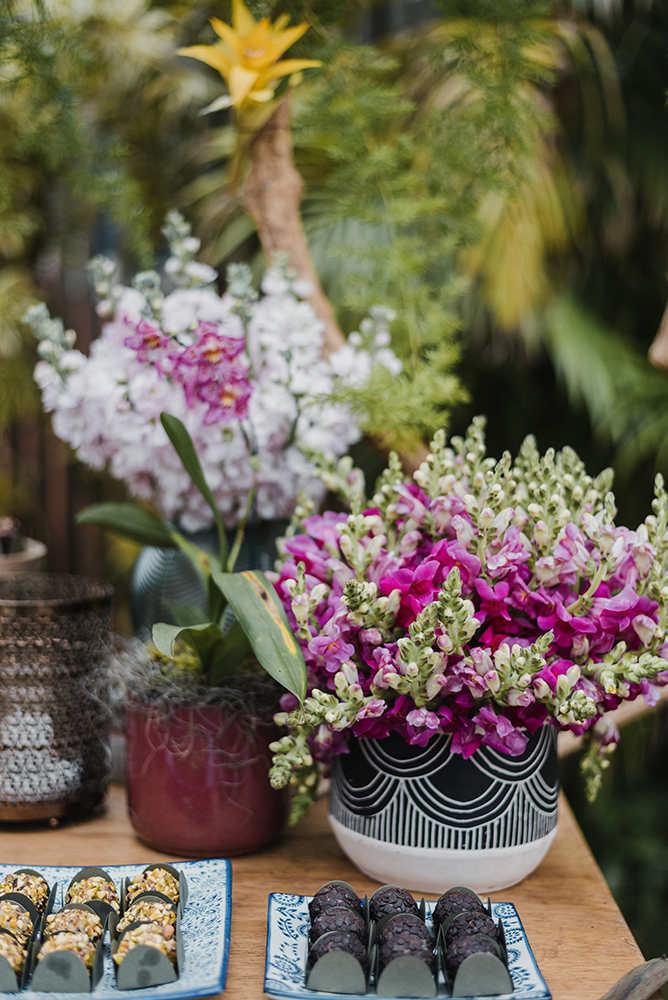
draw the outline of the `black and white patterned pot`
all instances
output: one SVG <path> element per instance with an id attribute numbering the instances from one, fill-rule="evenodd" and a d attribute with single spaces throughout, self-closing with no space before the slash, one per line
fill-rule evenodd
<path id="1" fill-rule="evenodd" d="M 436 736 L 424 747 L 410 746 L 397 733 L 381 740 L 351 739 L 350 753 L 337 756 L 333 767 L 330 800 L 330 823 L 342 849 L 361 870 L 378 881 L 428 892 L 442 892 L 453 884 L 467 885 L 483 893 L 516 884 L 538 866 L 556 834 L 558 784 L 555 728 L 546 726 L 531 737 L 522 756 L 512 757 L 483 746 L 467 760 L 450 751 L 451 736 Z"/>

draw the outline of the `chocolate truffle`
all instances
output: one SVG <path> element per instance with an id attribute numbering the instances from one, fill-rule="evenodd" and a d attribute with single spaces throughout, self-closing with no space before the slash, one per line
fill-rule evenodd
<path id="1" fill-rule="evenodd" d="M 343 951 L 355 957 L 365 970 L 367 963 L 367 948 L 360 940 L 358 936 L 349 932 L 336 930 L 326 933 L 317 940 L 310 949 L 307 962 L 307 970 L 310 970 L 321 957 L 331 951 Z"/>
<path id="2" fill-rule="evenodd" d="M 366 927 L 365 922 L 360 912 L 356 912 L 344 907 L 333 907 L 320 912 L 312 922 L 310 933 L 311 941 L 315 941 L 322 935 L 328 932 L 337 930 L 346 931 L 357 935 L 363 943 L 366 939 Z"/>
<path id="3" fill-rule="evenodd" d="M 155 924 L 145 923 L 126 931 L 120 939 L 118 949 L 113 955 L 113 959 L 116 964 L 120 964 L 124 958 L 131 949 L 140 945 L 150 946 L 155 948 L 166 956 L 173 965 L 176 961 L 176 954 L 175 931 L 173 926 L 162 926 Z"/>
<path id="4" fill-rule="evenodd" d="M 75 882 L 68 888 L 65 899 L 66 903 L 86 903 L 97 900 L 107 903 L 119 914 L 120 906 L 118 893 L 114 884 L 101 876 L 92 876 Z"/>
<path id="5" fill-rule="evenodd" d="M 453 917 L 445 932 L 445 945 L 448 950 L 454 941 L 460 935 L 484 934 L 498 941 L 498 929 L 493 919 L 486 912 L 462 912 Z"/>
<path id="6" fill-rule="evenodd" d="M 24 894 L 31 900 L 40 913 L 46 909 L 49 896 L 49 888 L 47 882 L 41 875 L 24 872 L 17 872 L 6 876 L 0 884 L 0 894 L 15 892 Z"/>
<path id="7" fill-rule="evenodd" d="M 22 946 L 26 946 L 32 932 L 33 926 L 30 914 L 17 902 L 3 898 L 0 902 L 0 928 L 13 936 Z"/>
<path id="8" fill-rule="evenodd" d="M 95 946 L 87 935 L 81 932 L 75 933 L 63 931 L 48 937 L 41 946 L 38 956 L 38 962 L 51 953 L 62 951 L 72 951 L 80 957 L 87 969 L 92 969 L 95 955 Z"/>
<path id="9" fill-rule="evenodd" d="M 180 888 L 178 879 L 165 868 L 155 868 L 143 872 L 128 883 L 126 895 L 127 902 L 131 903 L 136 896 L 144 892 L 159 892 L 165 895 L 175 903 L 179 903 L 180 895 Z"/>
<path id="10" fill-rule="evenodd" d="M 316 893 L 309 905 L 309 913 L 312 921 L 324 910 L 335 907 L 345 907 L 356 912 L 361 910 L 361 904 L 359 899 L 352 889 L 346 886 L 335 884 L 327 884 Z"/>
<path id="11" fill-rule="evenodd" d="M 0 956 L 6 958 L 15 974 L 19 976 L 23 970 L 26 956 L 26 951 L 14 937 L 6 933 L 0 933 Z"/>
<path id="12" fill-rule="evenodd" d="M 64 909 L 54 914 L 48 915 L 46 919 L 45 938 L 61 932 L 84 933 L 94 944 L 103 936 L 103 925 L 98 915 L 92 912 L 76 908 L 77 909 Z"/>
<path id="13" fill-rule="evenodd" d="M 396 933 L 407 930 L 425 939 L 424 940 L 433 945 L 433 940 L 429 930 L 424 922 L 420 917 L 410 913 L 401 913 L 391 917 L 383 927 L 377 939 L 381 942 L 389 938 Z"/>
<path id="14" fill-rule="evenodd" d="M 404 929 L 390 935 L 382 940 L 380 944 L 380 964 L 381 970 L 394 959 L 403 955 L 411 955 L 419 958 L 426 962 L 433 974 L 435 970 L 435 956 L 431 942 L 427 942 L 419 933 L 409 929 Z"/>
<path id="15" fill-rule="evenodd" d="M 370 916 L 376 922 L 386 915 L 401 913 L 412 913 L 419 916 L 419 911 L 416 901 L 407 890 L 393 886 L 386 886 L 375 892 L 370 901 Z"/>
<path id="16" fill-rule="evenodd" d="M 449 974 L 453 979 L 463 961 L 471 955 L 479 953 L 488 953 L 500 957 L 500 950 L 494 941 L 482 934 L 468 934 L 457 937 L 447 951 L 445 956 L 446 966 Z"/>
<path id="17" fill-rule="evenodd" d="M 432 913 L 432 920 L 436 928 L 456 913 L 465 912 L 486 911 L 484 905 L 478 896 L 471 890 L 457 887 L 449 890 L 440 897 Z"/>

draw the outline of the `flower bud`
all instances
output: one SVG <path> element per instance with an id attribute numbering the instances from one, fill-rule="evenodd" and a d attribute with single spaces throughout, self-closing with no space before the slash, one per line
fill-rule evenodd
<path id="1" fill-rule="evenodd" d="M 486 508 L 480 513 L 479 524 L 481 529 L 486 531 L 490 529 L 494 521 L 495 514 L 490 508 Z"/>
<path id="2" fill-rule="evenodd" d="M 320 583 L 313 588 L 310 594 L 310 600 L 315 607 L 327 594 L 329 590 L 328 584 Z"/>
<path id="3" fill-rule="evenodd" d="M 359 675 L 357 667 L 352 661 L 346 661 L 341 664 L 341 670 L 348 684 L 357 684 L 359 681 Z"/>
<path id="4" fill-rule="evenodd" d="M 548 684 L 543 678 L 536 677 L 532 680 L 536 698 L 541 699 L 545 699 L 551 696 L 552 692 Z"/>
<path id="5" fill-rule="evenodd" d="M 589 651 L 589 641 L 586 635 L 580 634 L 576 634 L 573 639 L 571 650 L 571 657 L 576 658 L 582 658 L 587 656 Z"/>
<path id="6" fill-rule="evenodd" d="M 549 539 L 549 533 L 547 526 L 543 520 L 538 520 L 535 525 L 533 537 L 538 547 L 543 548 L 547 543 Z"/>
<path id="7" fill-rule="evenodd" d="M 566 676 L 569 684 L 571 688 L 575 687 L 581 676 L 581 670 L 579 665 L 575 664 L 567 669 Z"/>
<path id="8" fill-rule="evenodd" d="M 493 669 L 489 669 L 483 676 L 488 688 L 492 694 L 497 694 L 500 688 L 500 680 L 497 671 Z"/>

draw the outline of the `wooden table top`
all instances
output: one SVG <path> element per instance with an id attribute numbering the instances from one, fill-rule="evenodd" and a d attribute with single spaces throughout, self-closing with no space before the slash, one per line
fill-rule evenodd
<path id="1" fill-rule="evenodd" d="M 512 901 L 518 909 L 538 963 L 555 1000 L 597 1000 L 627 971 L 644 960 L 587 846 L 567 804 L 562 795 L 557 836 L 547 856 L 536 872 L 517 886 L 494 894 L 493 899 Z M 307 818 L 273 847 L 254 855 L 233 859 L 233 905 L 231 947 L 226 994 L 227 1000 L 257 1000 L 263 996 L 267 898 L 272 891 L 312 895 L 327 880 L 338 878 L 352 883 L 361 894 L 373 892 L 377 884 L 359 873 L 342 853 L 329 829 L 324 799 L 317 803 Z M 168 858 L 142 844 L 134 835 L 127 816 L 123 786 L 114 784 L 110 788 L 106 813 L 95 818 L 54 828 L 0 825 L 1 861 L 18 865 L 97 865 L 131 863 L 147 863 Z"/>

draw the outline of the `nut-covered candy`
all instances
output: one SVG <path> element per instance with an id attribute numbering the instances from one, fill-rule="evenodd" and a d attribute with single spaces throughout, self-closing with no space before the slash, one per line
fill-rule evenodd
<path id="1" fill-rule="evenodd" d="M 433 946 L 433 941 L 429 930 L 424 922 L 419 917 L 411 913 L 402 913 L 391 916 L 380 932 L 378 939 L 381 943 L 397 933 L 405 931 L 409 931 L 414 934 L 421 937 Z"/>
<path id="2" fill-rule="evenodd" d="M 156 900 L 142 899 L 131 905 L 119 922 L 117 928 L 117 935 L 133 922 L 147 922 L 157 924 L 161 926 L 176 924 L 176 910 L 174 905 Z"/>
<path id="3" fill-rule="evenodd" d="M 32 920 L 28 912 L 16 902 L 6 899 L 0 899 L 0 929 L 6 931 L 10 934 L 25 948 L 32 932 L 33 925 Z"/>
<path id="4" fill-rule="evenodd" d="M 457 971 L 464 960 L 471 955 L 479 953 L 488 953 L 499 957 L 500 951 L 496 943 L 490 938 L 481 934 L 468 934 L 457 937 L 447 951 L 445 959 L 447 969 L 451 977 L 455 976 Z"/>
<path id="5" fill-rule="evenodd" d="M 56 913 L 48 915 L 46 919 L 45 938 L 62 932 L 75 933 L 84 933 L 94 944 L 102 937 L 103 931 L 102 921 L 98 915 L 92 912 L 78 909 L 65 909 Z"/>
<path id="6" fill-rule="evenodd" d="M 367 964 L 367 949 L 357 935 L 346 931 L 332 931 L 320 936 L 310 949 L 307 961 L 307 970 L 313 967 L 318 960 L 331 951 L 344 951 L 357 959 L 364 969 Z"/>
<path id="7" fill-rule="evenodd" d="M 363 943 L 366 939 L 366 925 L 361 913 L 344 907 L 333 907 L 320 912 L 312 922 L 310 932 L 311 941 L 315 941 L 321 935 L 331 931 L 340 930 L 356 934 Z"/>
<path id="8" fill-rule="evenodd" d="M 0 956 L 6 958 L 15 974 L 18 976 L 22 973 L 25 962 L 26 952 L 19 942 L 11 934 L 0 933 Z"/>
<path id="9" fill-rule="evenodd" d="M 457 887 L 449 890 L 440 897 L 432 913 L 432 918 L 435 928 L 457 913 L 485 911 L 484 905 L 479 897 L 471 890 Z"/>
<path id="10" fill-rule="evenodd" d="M 167 870 L 162 867 L 143 872 L 128 883 L 126 894 L 127 903 L 131 903 L 136 896 L 144 892 L 159 892 L 165 895 L 175 903 L 179 903 L 180 895 L 179 881 Z"/>
<path id="11" fill-rule="evenodd" d="M 309 913 L 312 921 L 323 910 L 335 907 L 346 907 L 356 912 L 361 910 L 360 900 L 353 890 L 347 886 L 335 884 L 328 884 L 320 889 L 315 895 L 309 905 Z"/>
<path id="12" fill-rule="evenodd" d="M 13 892 L 22 893 L 30 899 L 41 914 L 46 908 L 49 896 L 49 888 L 47 882 L 41 875 L 24 872 L 18 872 L 7 875 L 0 883 L 0 895 Z"/>
<path id="13" fill-rule="evenodd" d="M 74 883 L 68 888 L 66 895 L 66 903 L 86 903 L 94 900 L 98 900 L 107 903 L 119 914 L 120 910 L 119 897 L 115 885 L 101 876 L 92 876 Z"/>
<path id="14" fill-rule="evenodd" d="M 37 961 L 39 962 L 49 954 L 62 951 L 71 951 L 78 955 L 89 970 L 93 967 L 95 952 L 95 946 L 88 936 L 82 932 L 59 932 L 47 938 L 42 945 L 39 952 Z"/>
<path id="15" fill-rule="evenodd" d="M 445 941 L 446 949 L 449 949 L 454 940 L 461 935 L 484 934 L 498 941 L 498 929 L 493 919 L 484 911 L 479 912 L 462 912 L 453 917 L 445 932 Z"/>
<path id="16" fill-rule="evenodd" d="M 403 955 L 410 955 L 420 958 L 427 964 L 431 971 L 435 972 L 435 956 L 432 944 L 424 939 L 420 934 L 408 929 L 404 929 L 391 934 L 380 943 L 380 965 L 382 969 L 394 959 Z"/>
<path id="17" fill-rule="evenodd" d="M 118 948 L 113 957 L 115 963 L 120 964 L 131 949 L 140 945 L 145 945 L 155 948 L 166 956 L 173 965 L 176 961 L 176 952 L 175 931 L 173 925 L 163 926 L 145 923 L 126 931 L 120 940 Z"/>
<path id="18" fill-rule="evenodd" d="M 378 921 L 386 915 L 400 913 L 412 913 L 417 916 L 419 912 L 417 904 L 414 898 L 407 890 L 393 886 L 386 886 L 375 892 L 370 901 L 370 916 L 374 921 Z"/>

